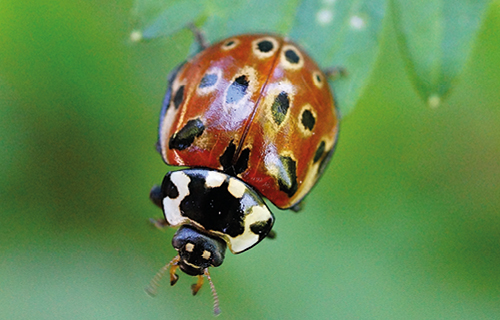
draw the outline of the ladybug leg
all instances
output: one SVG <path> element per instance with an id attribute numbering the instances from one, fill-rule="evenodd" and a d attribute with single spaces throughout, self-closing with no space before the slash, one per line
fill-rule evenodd
<path id="1" fill-rule="evenodd" d="M 348 75 L 347 70 L 343 67 L 338 66 L 334 67 L 331 67 L 323 70 L 323 72 L 327 78 L 334 80 L 334 81 L 340 78 L 345 77 Z"/>
<path id="2" fill-rule="evenodd" d="M 180 260 L 180 256 L 178 255 L 172 260 L 171 265 L 169 272 L 170 276 L 170 282 L 171 286 L 175 285 L 179 278 L 180 277 L 176 274 L 176 270 L 179 268 L 178 263 Z"/>
<path id="3" fill-rule="evenodd" d="M 152 202 L 159 207 L 162 208 L 162 203 L 163 197 L 161 189 L 161 187 L 157 185 L 154 185 L 150 191 L 150 192 L 149 196 Z"/>
<path id="4" fill-rule="evenodd" d="M 162 208 L 162 204 L 163 196 L 161 189 L 161 187 L 156 185 L 151 189 L 150 194 L 150 198 L 154 204 L 155 204 L 159 207 Z M 156 228 L 161 229 L 166 228 L 164 227 L 169 226 L 168 222 L 163 218 L 157 218 L 159 219 L 151 218 L 149 220 L 151 224 L 153 224 Z"/>
<path id="5" fill-rule="evenodd" d="M 202 30 L 197 27 L 194 23 L 190 23 L 188 26 L 194 36 L 196 41 L 198 44 L 200 48 L 200 51 L 207 49 L 210 45 L 210 44 L 206 38 L 206 37 Z"/>
<path id="6" fill-rule="evenodd" d="M 196 295 L 198 291 L 199 291 L 203 284 L 204 280 L 203 275 L 198 275 L 198 279 L 197 283 L 192 285 L 191 288 L 193 296 L 194 295 Z"/>
<path id="7" fill-rule="evenodd" d="M 273 230 L 271 230 L 267 235 L 266 237 L 270 239 L 275 239 L 277 235 L 277 233 Z"/>
<path id="8" fill-rule="evenodd" d="M 303 201 L 300 202 L 289 208 L 291 210 L 294 212 L 298 212 L 302 210 L 304 206 Z"/>
<path id="9" fill-rule="evenodd" d="M 163 218 L 157 218 L 159 219 L 151 218 L 150 217 L 149 221 L 152 225 L 161 230 L 162 230 L 166 227 L 169 226 L 168 222 Z"/>

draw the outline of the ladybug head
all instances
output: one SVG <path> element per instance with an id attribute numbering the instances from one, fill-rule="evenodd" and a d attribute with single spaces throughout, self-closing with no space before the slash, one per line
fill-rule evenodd
<path id="1" fill-rule="evenodd" d="M 179 260 L 178 264 L 181 270 L 187 274 L 192 276 L 203 275 L 206 268 L 211 267 L 217 267 L 221 265 L 224 259 L 226 248 L 226 242 L 219 238 L 218 238 L 204 234 L 192 227 L 187 225 L 184 225 L 179 228 L 172 240 L 173 247 L 178 251 L 180 260 Z"/>
<path id="2" fill-rule="evenodd" d="M 198 277 L 198 283 L 191 285 L 192 294 L 196 295 L 203 283 L 203 277 L 206 276 L 209 282 L 214 300 L 214 315 L 220 314 L 219 302 L 217 294 L 209 273 L 208 268 L 220 266 L 223 262 L 226 248 L 226 242 L 213 236 L 208 236 L 189 225 L 184 225 L 179 228 L 172 240 L 172 244 L 179 254 L 159 271 L 145 290 L 150 296 L 155 296 L 160 280 L 165 272 L 169 269 L 170 277 L 170 283 L 173 287 L 179 278 L 175 271 L 179 268 L 184 272 L 189 275 Z"/>

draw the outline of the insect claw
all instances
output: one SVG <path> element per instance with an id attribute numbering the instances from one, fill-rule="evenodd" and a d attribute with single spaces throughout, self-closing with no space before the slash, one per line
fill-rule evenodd
<path id="1" fill-rule="evenodd" d="M 201 288 L 204 280 L 203 275 L 199 275 L 198 278 L 198 280 L 196 284 L 192 284 L 191 287 L 192 292 L 193 296 L 196 295 Z"/>

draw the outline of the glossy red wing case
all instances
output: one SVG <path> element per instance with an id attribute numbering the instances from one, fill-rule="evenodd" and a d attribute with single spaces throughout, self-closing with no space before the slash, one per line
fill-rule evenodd
<path id="1" fill-rule="evenodd" d="M 294 44 L 281 37 L 261 34 L 236 36 L 220 42 L 204 50 L 180 67 L 171 80 L 160 122 L 159 135 L 159 149 L 165 162 L 170 165 L 213 168 L 239 177 L 280 208 L 288 208 L 299 202 L 312 188 L 328 162 L 334 147 L 338 131 L 338 117 L 331 92 L 325 76 L 311 58 Z"/>

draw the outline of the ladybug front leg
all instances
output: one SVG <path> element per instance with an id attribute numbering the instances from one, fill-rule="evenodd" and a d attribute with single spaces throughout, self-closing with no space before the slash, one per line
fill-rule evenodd
<path id="1" fill-rule="evenodd" d="M 202 51 L 206 49 L 210 46 L 210 44 L 206 38 L 206 37 L 201 29 L 198 28 L 194 23 L 190 23 L 188 26 L 194 36 L 196 41 L 200 47 L 200 51 Z"/>
<path id="2" fill-rule="evenodd" d="M 289 209 L 296 213 L 301 211 L 303 209 L 304 205 L 303 201 L 301 201 L 297 203 L 291 207 Z"/>
<path id="3" fill-rule="evenodd" d="M 198 275 L 198 279 L 197 283 L 192 285 L 191 288 L 193 296 L 194 295 L 196 295 L 202 286 L 204 281 L 203 276 L 204 275 Z"/>
<path id="4" fill-rule="evenodd" d="M 161 208 L 163 207 L 162 204 L 163 196 L 162 191 L 160 186 L 156 185 L 152 187 L 152 188 L 149 195 L 152 202 L 156 205 Z"/>
<path id="5" fill-rule="evenodd" d="M 277 233 L 273 230 L 272 230 L 267 234 L 266 238 L 271 239 L 275 239 L 277 235 Z"/>
<path id="6" fill-rule="evenodd" d="M 165 227 L 170 226 L 167 221 L 163 218 L 151 218 L 150 217 L 149 222 L 158 229 L 163 230 Z"/>
<path id="7" fill-rule="evenodd" d="M 156 185 L 151 189 L 150 194 L 150 198 L 153 203 L 159 207 L 162 208 L 162 204 L 163 196 L 161 189 L 161 187 Z M 151 218 L 149 220 L 156 228 L 161 229 L 166 228 L 164 227 L 169 226 L 168 222 L 163 218 L 157 218 L 159 219 Z"/>
<path id="8" fill-rule="evenodd" d="M 348 75 L 347 71 L 344 67 L 338 66 L 334 67 L 332 67 L 322 70 L 326 77 L 334 81 L 340 78 L 344 77 Z"/>

